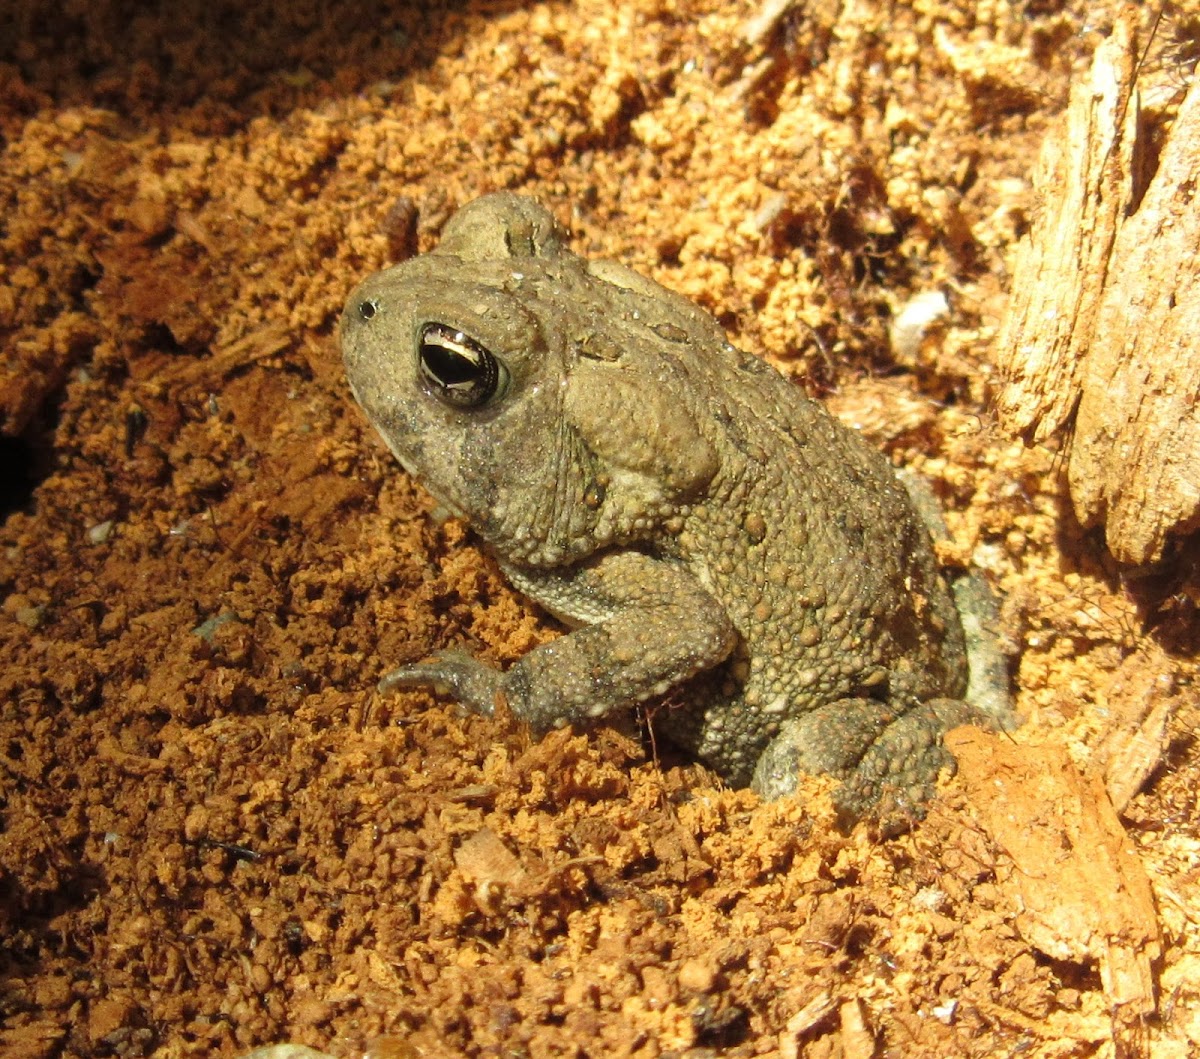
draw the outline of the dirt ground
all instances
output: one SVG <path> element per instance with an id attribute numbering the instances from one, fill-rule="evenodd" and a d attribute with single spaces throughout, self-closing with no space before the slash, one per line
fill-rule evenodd
<path id="1" fill-rule="evenodd" d="M 1097 2 L 651 0 L 539 3 L 73 2 L 10 1 L 0 13 L 0 460 L 5 508 L 0 548 L 0 1049 L 10 1059 L 70 1056 L 232 1056 L 260 1044 L 293 1039 L 343 1057 L 488 1056 L 1068 1057 L 1200 1055 L 1200 853 L 1195 550 L 1134 577 L 1072 520 L 1054 447 L 1027 450 L 992 422 L 989 349 L 1005 307 L 1009 258 L 1035 211 L 1029 179 L 1040 144 L 1117 7 Z M 636 719 L 535 741 L 510 722 L 461 717 L 423 693 L 375 694 L 381 673 L 452 642 L 504 664 L 556 632 L 553 622 L 510 590 L 462 523 L 431 518 L 431 501 L 390 459 L 348 395 L 334 333 L 345 295 L 368 272 L 433 244 L 453 208 L 498 187 L 536 193 L 572 228 L 579 251 L 619 259 L 686 294 L 892 455 L 931 478 L 946 508 L 958 558 L 981 567 L 1000 593 L 1022 728 L 1012 737 L 965 732 L 953 742 L 962 766 L 923 820 L 897 839 L 835 829 L 826 784 L 814 780 L 801 797 L 764 805 L 653 740 L 654 708 Z M 1147 71 L 1168 87 L 1191 77 L 1199 15 L 1171 5 L 1142 11 Z M 915 298 L 943 294 L 947 309 L 927 328 L 889 326 Z"/>

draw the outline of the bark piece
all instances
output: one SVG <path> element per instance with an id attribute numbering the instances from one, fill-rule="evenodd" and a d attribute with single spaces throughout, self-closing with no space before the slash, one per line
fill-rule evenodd
<path id="1" fill-rule="evenodd" d="M 1096 333 L 1086 362 L 1069 471 L 1070 488 L 1077 515 L 1085 525 L 1105 521 L 1110 551 L 1124 562 L 1143 563 L 1160 558 L 1168 532 L 1194 530 L 1200 523 L 1200 349 L 1200 269 L 1200 86 L 1194 81 L 1180 108 L 1157 170 L 1135 212 L 1123 220 L 1114 246 L 1110 274 L 1097 316 Z"/>
<path id="2" fill-rule="evenodd" d="M 1016 253 L 1012 300 L 998 340 L 997 361 L 1007 380 L 997 404 L 1002 424 L 1036 443 L 1069 429 L 1067 463 L 1071 497 L 1078 519 L 1086 526 L 1104 524 L 1109 550 L 1121 562 L 1141 564 L 1161 559 L 1170 535 L 1190 532 L 1200 526 L 1200 359 L 1194 347 L 1200 328 L 1200 277 L 1195 266 L 1200 246 L 1200 205 L 1195 201 L 1200 170 L 1200 87 L 1193 83 L 1183 99 L 1152 175 L 1140 171 L 1154 157 L 1153 133 L 1140 108 L 1134 57 L 1133 13 L 1116 21 L 1113 34 L 1098 48 L 1088 78 L 1073 91 L 1062 132 L 1047 137 L 1034 183 L 1044 202 L 1030 237 Z"/>
<path id="3" fill-rule="evenodd" d="M 1088 78 L 1073 90 L 1063 129 L 1049 134 L 1043 144 L 1033 184 L 1042 204 L 1029 238 L 1016 250 L 1012 297 L 998 342 L 998 362 L 1008 379 L 996 409 L 1007 428 L 1040 443 L 1059 431 L 1073 416 L 1079 396 L 1079 388 L 1120 213 L 1126 204 L 1122 189 L 1130 169 L 1132 153 L 1128 109 L 1121 104 L 1129 99 L 1133 74 L 1131 26 L 1124 20 L 1116 22 L 1113 34 L 1097 49 Z"/>

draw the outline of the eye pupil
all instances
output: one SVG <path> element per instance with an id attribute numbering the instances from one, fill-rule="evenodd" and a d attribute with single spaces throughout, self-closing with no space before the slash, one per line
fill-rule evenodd
<path id="1" fill-rule="evenodd" d="M 459 407 L 478 407 L 494 397 L 506 381 L 506 372 L 501 362 L 482 344 L 462 331 L 440 323 L 428 323 L 421 330 L 418 346 L 419 363 L 423 377 L 435 396 L 449 404 Z"/>
<path id="2" fill-rule="evenodd" d="M 439 385 L 449 388 L 458 388 L 475 384 L 480 377 L 483 366 L 479 360 L 435 342 L 426 342 L 422 344 L 421 355 L 428 374 L 432 375 Z"/>
<path id="3" fill-rule="evenodd" d="M 372 300 L 365 300 L 359 303 L 358 309 L 360 317 L 365 321 L 373 319 L 378 310 L 378 303 Z"/>

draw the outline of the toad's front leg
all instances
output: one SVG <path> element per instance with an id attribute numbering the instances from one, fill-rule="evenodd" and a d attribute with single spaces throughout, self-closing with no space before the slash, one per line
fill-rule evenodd
<path id="1" fill-rule="evenodd" d="M 673 562 L 628 550 L 604 555 L 564 570 L 505 569 L 512 583 L 562 619 L 581 627 L 526 654 L 506 672 L 496 670 L 459 651 L 445 651 L 428 661 L 402 667 L 382 678 L 380 690 L 429 685 L 478 713 L 491 715 L 501 695 L 511 712 L 540 731 L 595 717 L 655 696 L 727 658 L 738 636 L 724 608 L 685 568 Z"/>

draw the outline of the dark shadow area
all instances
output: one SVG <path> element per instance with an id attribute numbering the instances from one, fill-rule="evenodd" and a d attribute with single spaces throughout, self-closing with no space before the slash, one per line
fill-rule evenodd
<path id="1" fill-rule="evenodd" d="M 5 945 L 0 947 L 0 1018 L 9 1015 L 14 999 L 11 984 L 38 974 L 44 958 L 66 954 L 85 961 L 89 955 L 78 939 L 63 931 L 56 921 L 69 914 L 83 909 L 104 890 L 106 884 L 100 867 L 77 861 L 68 867 L 53 867 L 58 882 L 54 887 L 31 892 L 10 877 L 0 880 L 0 922 L 5 922 Z"/>
<path id="2" fill-rule="evenodd" d="M 27 439 L 0 436 L 0 521 L 29 504 L 35 487 L 44 475 L 44 468 L 38 468 L 38 451 L 45 453 L 45 448 L 35 448 Z"/>
<path id="3" fill-rule="evenodd" d="M 166 124 L 182 125 L 201 135 L 221 135 L 257 116 L 281 116 L 296 106 L 311 107 L 324 98 L 350 94 L 397 79 L 455 49 L 467 36 L 471 21 L 522 8 L 521 0 L 454 0 L 401 4 L 378 0 L 296 4 L 281 0 L 241 3 L 230 0 L 186 0 L 148 4 L 132 0 L 108 0 L 63 11 L 62 6 L 34 1 L 0 7 L 0 64 L 11 64 L 19 82 L 0 105 L 0 122 L 25 119 L 43 106 L 103 108 L 131 121 L 153 112 Z M 312 55 L 325 55 L 324 62 L 313 64 Z"/>

